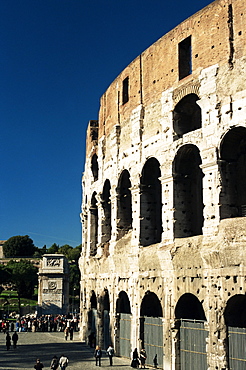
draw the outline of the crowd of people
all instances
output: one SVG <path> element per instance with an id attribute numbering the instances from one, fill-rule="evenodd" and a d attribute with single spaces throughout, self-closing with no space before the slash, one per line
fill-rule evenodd
<path id="1" fill-rule="evenodd" d="M 74 331 L 78 331 L 78 316 L 71 317 L 66 315 L 43 315 L 38 317 L 35 315 L 27 315 L 20 318 L 14 319 L 4 319 L 0 320 L 0 332 L 15 332 L 13 331 L 22 332 L 37 332 L 35 331 L 44 332 L 50 332 L 55 331 L 63 332 L 68 327 Z"/>

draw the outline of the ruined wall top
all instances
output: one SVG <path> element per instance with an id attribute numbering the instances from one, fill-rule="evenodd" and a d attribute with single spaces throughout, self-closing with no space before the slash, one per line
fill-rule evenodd
<path id="1" fill-rule="evenodd" d="M 243 35 L 246 30 L 246 20 L 245 1 L 237 0 L 216 0 L 181 23 L 154 43 L 126 67 L 111 84 L 101 98 L 100 105 L 98 131 L 98 140 L 103 136 L 111 132 L 113 126 L 122 124 L 139 104 L 148 105 L 158 100 L 162 92 L 170 88 L 177 88 L 181 85 L 194 82 L 197 78 L 201 70 L 216 64 L 220 65 L 227 64 L 229 68 L 233 68 L 233 61 L 245 54 L 246 44 L 243 40 Z M 190 42 L 191 71 L 183 77 L 179 65 L 185 57 L 182 53 L 182 45 L 185 49 Z M 91 135 L 91 130 L 87 130 L 87 156 L 91 150 L 96 145 Z"/>

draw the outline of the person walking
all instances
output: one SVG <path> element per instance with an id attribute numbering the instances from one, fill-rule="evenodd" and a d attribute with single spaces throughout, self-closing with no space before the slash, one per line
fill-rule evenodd
<path id="1" fill-rule="evenodd" d="M 35 369 L 38 370 L 42 370 L 44 367 L 43 363 L 42 362 L 41 363 L 39 358 L 38 360 L 37 358 L 36 363 L 34 366 Z"/>
<path id="2" fill-rule="evenodd" d="M 18 335 L 16 331 L 15 331 L 12 336 L 13 348 L 16 348 L 18 339 Z"/>
<path id="3" fill-rule="evenodd" d="M 69 327 L 66 327 L 64 331 L 64 336 L 65 340 L 67 340 L 69 332 Z"/>
<path id="4" fill-rule="evenodd" d="M 8 332 L 7 331 L 6 338 L 6 349 L 9 350 L 11 346 L 11 338 Z"/>
<path id="5" fill-rule="evenodd" d="M 145 370 L 145 364 L 147 357 L 147 356 L 146 352 L 144 348 L 142 348 L 140 352 L 140 360 L 141 368 L 144 368 Z"/>
<path id="6" fill-rule="evenodd" d="M 101 366 L 101 362 L 102 352 L 100 346 L 96 346 L 95 352 L 94 354 L 96 361 L 96 366 L 99 365 L 97 366 Z"/>
<path id="7" fill-rule="evenodd" d="M 58 368 L 59 364 L 59 363 L 58 359 L 56 355 L 54 355 L 51 361 L 50 367 L 52 370 L 56 370 Z"/>
<path id="8" fill-rule="evenodd" d="M 74 329 L 72 325 L 69 329 L 70 340 L 73 340 L 73 335 Z"/>
<path id="9" fill-rule="evenodd" d="M 109 357 L 110 365 L 111 367 L 113 364 L 112 359 L 114 355 L 114 349 L 112 345 L 109 345 L 108 350 L 107 348 L 107 353 Z"/>
<path id="10" fill-rule="evenodd" d="M 65 370 L 68 365 L 68 359 L 63 353 L 59 360 L 59 365 L 61 369 L 61 370 Z"/>

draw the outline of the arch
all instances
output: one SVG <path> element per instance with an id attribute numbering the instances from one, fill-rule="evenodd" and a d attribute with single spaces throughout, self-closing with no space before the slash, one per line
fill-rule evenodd
<path id="1" fill-rule="evenodd" d="M 116 313 L 122 313 L 131 314 L 131 310 L 130 303 L 127 293 L 125 291 L 121 291 L 118 296 L 118 298 L 116 302 Z"/>
<path id="2" fill-rule="evenodd" d="M 242 328 L 246 328 L 246 296 L 244 295 L 239 294 L 232 296 L 227 302 L 227 304 L 224 312 L 224 316 L 225 322 L 227 326 Z"/>
<path id="3" fill-rule="evenodd" d="M 123 170 L 121 174 L 118 182 L 117 193 L 117 239 L 119 239 L 127 233 L 132 227 L 132 202 L 131 189 L 130 191 L 131 186 L 130 175 L 127 170 Z"/>
<path id="4" fill-rule="evenodd" d="M 107 349 L 110 343 L 111 343 L 110 332 L 110 302 L 108 290 L 105 288 L 103 293 L 100 297 L 99 301 L 100 313 L 100 321 L 101 319 L 100 327 L 99 340 L 99 344 L 103 349 Z"/>
<path id="5" fill-rule="evenodd" d="M 97 154 L 95 154 L 92 156 L 91 163 L 91 170 L 93 175 L 94 181 L 97 181 L 98 179 L 98 168 L 99 170 L 98 163 L 98 158 Z"/>
<path id="6" fill-rule="evenodd" d="M 90 255 L 92 256 L 96 255 L 97 251 L 98 235 L 98 209 L 96 196 L 96 192 L 94 192 L 91 199 L 90 216 Z"/>
<path id="7" fill-rule="evenodd" d="M 106 243 L 110 241 L 111 237 L 111 201 L 110 194 L 111 188 L 110 181 L 107 179 L 104 184 L 102 196 L 102 200 L 103 216 L 104 216 L 102 220 L 102 243 Z"/>
<path id="8" fill-rule="evenodd" d="M 219 168 L 221 176 L 222 187 L 220 195 L 220 218 L 222 219 L 236 217 L 246 216 L 246 195 L 245 191 L 246 185 L 246 128 L 242 127 L 236 127 L 227 132 L 221 141 L 220 150 L 220 155 Z"/>
<path id="9" fill-rule="evenodd" d="M 195 295 L 194 295 L 190 293 L 186 293 L 180 297 L 176 305 L 175 312 L 175 318 L 178 319 L 197 320 L 201 320 L 206 321 L 206 317 L 203 308 L 202 304 Z"/>
<path id="10" fill-rule="evenodd" d="M 224 313 L 224 318 L 227 330 L 227 354 L 229 369 L 243 369 L 245 366 L 245 354 L 246 332 L 246 296 L 242 294 L 237 294 L 230 298 L 227 302 Z"/>
<path id="11" fill-rule="evenodd" d="M 94 291 L 92 291 L 90 299 L 90 303 L 91 309 L 96 309 L 97 307 L 97 300 L 96 295 Z"/>
<path id="12" fill-rule="evenodd" d="M 97 300 L 96 295 L 94 291 L 91 292 L 90 303 L 90 309 L 88 312 L 88 338 L 90 346 L 94 348 L 96 343 L 97 325 Z"/>
<path id="13" fill-rule="evenodd" d="M 176 105 L 173 111 L 173 129 L 178 138 L 189 132 L 193 131 L 197 129 L 201 128 L 201 109 L 197 103 L 199 98 L 196 94 L 192 93 L 182 98 Z"/>
<path id="14" fill-rule="evenodd" d="M 163 313 L 162 308 L 160 301 L 158 297 L 155 293 L 148 291 L 143 298 L 140 309 L 140 316 L 155 317 L 163 317 Z"/>
<path id="15" fill-rule="evenodd" d="M 175 157 L 173 165 L 174 189 L 173 195 L 174 197 L 174 237 L 187 237 L 202 234 L 202 229 L 204 220 L 203 213 L 203 189 L 202 182 L 203 174 L 200 167 L 201 161 L 199 150 L 197 147 L 191 144 L 187 144 L 180 148 Z"/>
<path id="16" fill-rule="evenodd" d="M 160 165 L 157 159 L 152 157 L 146 161 L 142 171 L 140 182 L 140 245 L 145 246 L 161 242 L 162 228 L 162 219 L 161 214 L 162 210 L 161 187 L 161 183 L 159 179 L 161 175 Z"/>
<path id="17" fill-rule="evenodd" d="M 208 333 L 204 326 L 206 319 L 202 304 L 196 296 L 190 293 L 184 293 L 179 299 L 175 308 L 176 328 L 178 329 L 177 336 L 178 341 L 176 343 L 176 363 L 181 364 L 180 369 L 193 369 L 195 363 L 197 368 L 204 370 L 208 368 L 207 363 L 207 355 L 206 348 Z"/>
<path id="18" fill-rule="evenodd" d="M 163 312 L 162 308 L 161 303 L 157 295 L 153 292 L 147 291 L 144 296 L 141 303 L 140 312 L 139 335 L 141 343 L 142 348 L 145 348 L 147 355 L 147 364 L 151 365 L 152 363 L 151 359 L 156 358 L 161 369 L 162 368 L 163 362 Z"/>
<path id="19" fill-rule="evenodd" d="M 120 291 L 118 297 L 116 301 L 116 333 L 116 348 L 117 352 L 120 356 L 129 357 L 131 350 L 131 311 L 130 302 L 127 293 L 124 291 Z"/>

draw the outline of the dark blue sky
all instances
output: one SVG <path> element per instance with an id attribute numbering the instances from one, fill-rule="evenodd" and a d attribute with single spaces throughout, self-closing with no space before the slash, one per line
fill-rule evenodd
<path id="1" fill-rule="evenodd" d="M 85 136 L 88 120 L 97 119 L 100 97 L 115 78 L 130 62 L 155 41 L 182 21 L 212 2 L 208 0 L 171 0 L 0 0 L 0 139 L 1 172 L 0 185 L 0 241 L 15 235 L 30 235 L 36 246 L 41 247 L 45 244 L 49 247 L 54 243 L 76 246 L 81 243 L 81 227 L 79 215 L 81 208 L 81 178 L 84 167 Z"/>

